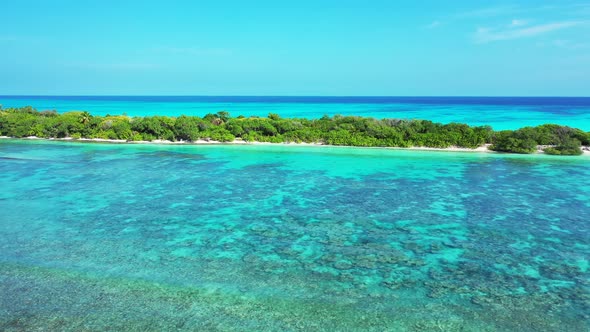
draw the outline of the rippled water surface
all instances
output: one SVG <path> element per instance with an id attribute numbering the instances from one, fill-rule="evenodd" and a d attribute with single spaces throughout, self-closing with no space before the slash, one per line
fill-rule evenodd
<path id="1" fill-rule="evenodd" d="M 590 158 L 584 157 L 519 156 L 488 153 L 421 152 L 400 150 L 278 146 L 181 146 L 127 145 L 0 140 L 0 330 L 145 330 L 402 331 L 587 331 L 590 327 L 590 233 Z"/>

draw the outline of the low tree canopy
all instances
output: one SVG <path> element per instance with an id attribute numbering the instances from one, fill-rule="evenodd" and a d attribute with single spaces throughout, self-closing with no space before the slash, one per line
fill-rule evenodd
<path id="1" fill-rule="evenodd" d="M 58 113 L 54 111 L 38 111 L 30 107 L 0 109 L 0 135 L 15 137 L 35 136 L 45 138 L 61 138 L 65 137 L 119 139 L 133 141 L 144 140 L 149 141 L 158 139 L 174 141 L 212 140 L 226 142 L 239 138 L 248 141 L 273 142 L 304 142 L 337 145 L 377 147 L 428 147 L 441 148 L 452 147 L 475 148 L 489 143 L 492 150 L 515 153 L 534 153 L 539 145 L 548 146 L 544 151 L 550 154 L 573 155 L 582 153 L 580 145 L 590 145 L 590 133 L 578 129 L 552 124 L 523 128 L 516 130 L 493 131 L 490 126 L 473 126 L 457 123 L 443 124 L 425 120 L 383 119 L 353 116 L 324 116 L 320 119 L 284 118 L 272 113 L 267 117 L 231 117 L 228 112 L 223 111 L 201 117 L 183 115 L 178 117 L 153 116 L 149 117 L 108 116 L 94 116 L 87 112 L 76 112 Z"/>

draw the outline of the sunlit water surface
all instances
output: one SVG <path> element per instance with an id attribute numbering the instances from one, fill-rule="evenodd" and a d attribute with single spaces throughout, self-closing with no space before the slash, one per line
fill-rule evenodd
<path id="1" fill-rule="evenodd" d="M 590 158 L 584 157 L 521 156 L 486 153 L 421 152 L 381 149 L 275 146 L 182 146 L 128 145 L 0 140 L 0 330 L 134 330 L 375 331 L 581 331 L 589 330 L 590 297 L 589 270 L 590 244 Z"/>

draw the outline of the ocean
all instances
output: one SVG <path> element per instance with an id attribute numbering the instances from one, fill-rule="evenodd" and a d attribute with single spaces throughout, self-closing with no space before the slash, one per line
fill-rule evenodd
<path id="1" fill-rule="evenodd" d="M 532 331 L 590 331 L 590 157 L 582 156 L 519 155 L 494 153 L 419 151 L 394 149 L 283 145 L 179 145 L 87 143 L 42 140 L 0 139 L 0 331 Z M 202 114 L 224 110 L 237 114 L 266 116 L 270 112 L 287 117 L 318 117 L 335 114 L 427 119 L 492 125 L 496 130 L 545 123 L 558 123 L 590 130 L 590 98 L 444 98 L 124 97 L 0 97 L 3 107 L 31 105 L 40 109 L 87 110 L 95 114 L 161 115 Z"/>
<path id="2" fill-rule="evenodd" d="M 107 331 L 588 331 L 590 307 L 590 169 L 587 157 L 417 151 L 337 147 L 201 145 L 188 146 L 82 143 L 2 139 L 0 147 L 0 330 Z"/>
<path id="3" fill-rule="evenodd" d="M 28 96 L 0 96 L 0 104 L 4 107 L 32 106 L 40 110 L 55 110 L 62 112 L 77 110 L 87 111 L 96 115 L 110 115 L 149 116 L 157 115 L 178 116 L 183 114 L 202 116 L 220 111 L 228 111 L 231 115 L 258 116 L 266 117 L 270 113 L 276 113 L 284 117 L 320 118 L 324 115 L 351 115 L 381 118 L 423 119 L 445 123 L 453 122 L 466 123 L 472 125 L 491 125 L 495 130 L 512 129 L 549 123 L 565 125 L 590 131 L 590 98 L 560 97 L 218 97 L 196 96 Z"/>

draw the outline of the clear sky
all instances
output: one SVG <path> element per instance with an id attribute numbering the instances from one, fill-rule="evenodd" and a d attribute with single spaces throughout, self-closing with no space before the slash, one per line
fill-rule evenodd
<path id="1" fill-rule="evenodd" d="M 480 95 L 590 96 L 590 1 L 421 1 L 354 1 L 340 0 L 256 1 L 198 1 L 109 1 L 19 1 L 2 1 L 0 20 L 0 94 L 123 95 L 329 95 Z"/>

